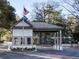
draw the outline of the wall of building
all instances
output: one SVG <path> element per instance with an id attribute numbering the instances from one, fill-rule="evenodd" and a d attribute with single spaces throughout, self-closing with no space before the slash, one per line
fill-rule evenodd
<path id="1" fill-rule="evenodd" d="M 16 26 L 30 26 L 30 25 L 26 23 L 23 21 L 19 22 Z"/>
<path id="2" fill-rule="evenodd" d="M 13 36 L 29 36 L 27 37 L 32 36 L 33 36 L 33 30 L 31 29 L 13 29 Z"/>

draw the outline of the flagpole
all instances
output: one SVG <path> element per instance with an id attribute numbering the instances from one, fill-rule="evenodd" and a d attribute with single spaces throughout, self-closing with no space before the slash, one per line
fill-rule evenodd
<path id="1" fill-rule="evenodd" d="M 23 45 L 25 45 L 25 41 L 23 40 L 25 40 L 24 37 L 24 25 L 23 28 L 23 38 L 22 43 L 24 43 Z M 23 8 L 23 23 L 24 21 L 24 15 L 25 17 L 24 12 L 24 5 Z M 22 50 L 23 52 L 23 49 Z"/>
<path id="2" fill-rule="evenodd" d="M 23 22 L 25 19 L 25 15 L 26 15 L 30 12 L 23 6 Z M 26 41 L 24 35 L 25 37 L 24 32 L 24 25 L 23 27 L 23 39 L 24 45 L 23 43 L 24 47 L 26 43 L 24 42 Z M 22 48 L 22 50 L 23 50 L 23 49 Z"/>

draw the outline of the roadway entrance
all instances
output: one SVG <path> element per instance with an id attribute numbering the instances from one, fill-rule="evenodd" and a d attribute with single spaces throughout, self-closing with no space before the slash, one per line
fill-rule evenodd
<path id="1" fill-rule="evenodd" d="M 59 31 L 47 32 L 34 32 L 33 35 L 33 40 L 35 45 L 40 46 L 38 45 L 42 46 L 46 46 L 44 47 L 48 46 L 46 47 L 53 46 L 51 47 L 57 50 L 62 50 L 62 34 L 61 30 Z"/>

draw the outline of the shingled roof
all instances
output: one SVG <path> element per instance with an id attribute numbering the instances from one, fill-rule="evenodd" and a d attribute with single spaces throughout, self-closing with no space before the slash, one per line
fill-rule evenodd
<path id="1" fill-rule="evenodd" d="M 58 31 L 64 29 L 61 27 L 53 24 L 49 24 L 45 22 L 30 22 L 33 27 L 34 31 Z"/>
<path id="2" fill-rule="evenodd" d="M 35 31 L 58 31 L 64 29 L 62 27 L 52 24 L 51 24 L 44 22 L 31 22 L 27 21 L 28 18 L 24 16 L 25 17 L 22 17 L 15 25 L 15 26 L 12 27 L 15 27 L 16 25 L 16 24 L 17 24 L 22 21 L 23 21 L 28 24 L 30 25 L 34 32 Z"/>

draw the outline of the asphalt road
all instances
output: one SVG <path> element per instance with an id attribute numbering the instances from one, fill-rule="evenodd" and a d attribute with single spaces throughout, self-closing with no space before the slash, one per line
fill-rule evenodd
<path id="1" fill-rule="evenodd" d="M 47 54 L 43 52 L 44 53 L 39 52 L 41 53 L 37 52 L 28 52 L 30 53 L 24 52 L 5 52 L 7 51 L 3 52 L 0 51 L 0 59 L 79 59 L 79 58 L 71 57 L 59 55 L 61 56 L 58 55 L 52 54 L 47 53 Z"/>
<path id="2" fill-rule="evenodd" d="M 31 51 L 27 52 L 16 52 L 4 50 L 8 47 L 6 46 L 1 45 L 0 48 L 0 59 L 79 59 L 79 50 L 74 48 L 67 48 L 62 51 L 54 50 L 50 48 L 43 48 L 37 50 L 39 51 L 34 52 L 36 51 L 33 51 L 29 52 Z"/>
<path id="3" fill-rule="evenodd" d="M 38 57 L 26 55 L 20 54 L 9 52 L 2 52 L 4 53 L 0 53 L 0 59 L 45 59 L 47 58 Z"/>

